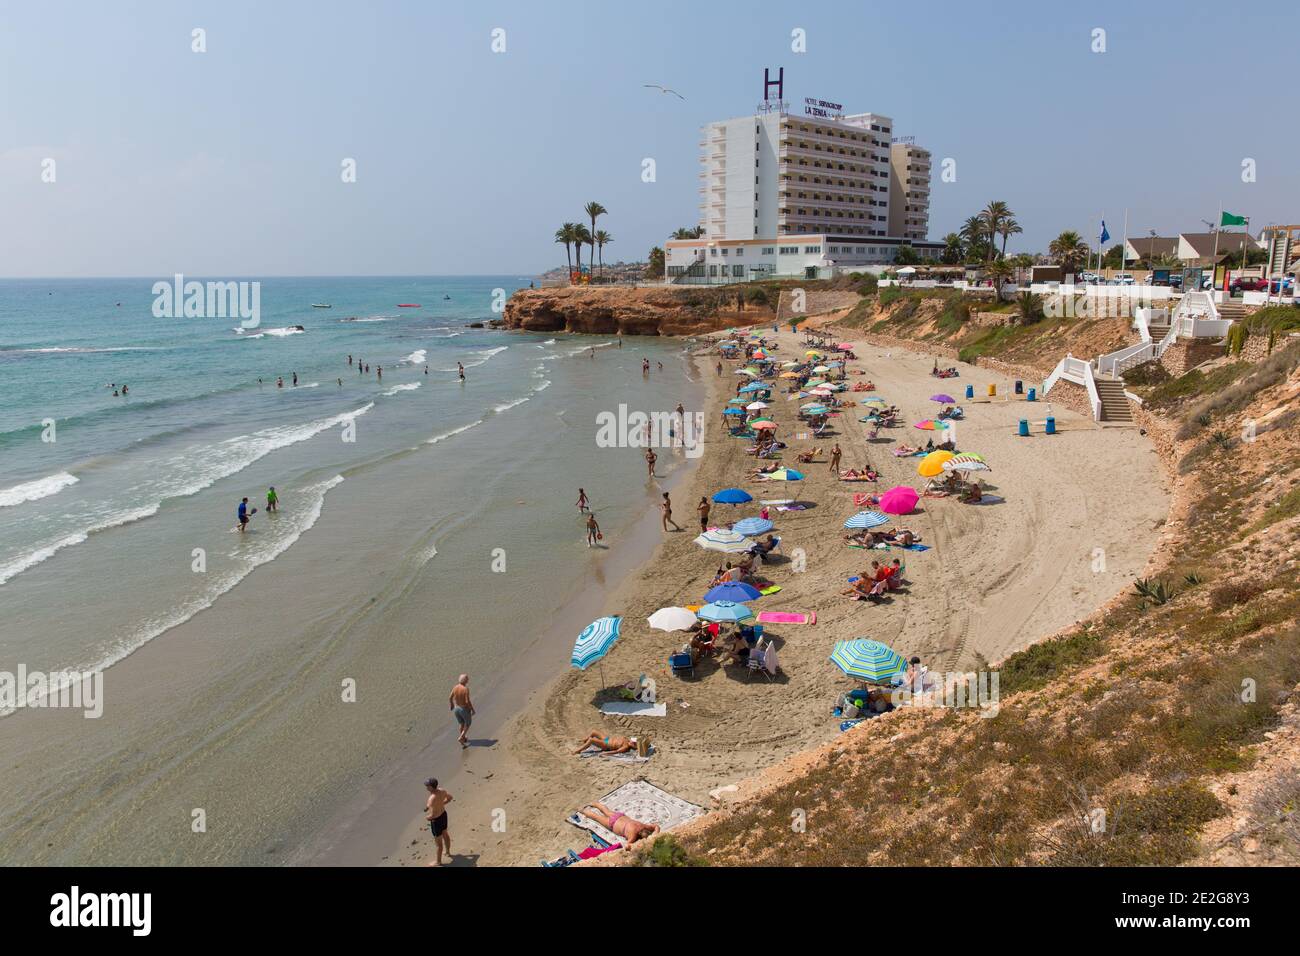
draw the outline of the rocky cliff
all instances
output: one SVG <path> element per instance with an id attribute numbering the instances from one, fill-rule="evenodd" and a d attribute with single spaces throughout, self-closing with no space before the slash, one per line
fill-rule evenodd
<path id="1" fill-rule="evenodd" d="M 610 335 L 691 335 L 708 333 L 732 326 L 773 321 L 773 309 L 760 304 L 748 303 L 738 310 L 737 290 L 725 288 L 622 287 L 602 288 L 566 287 L 562 288 L 519 290 L 507 301 L 503 323 L 506 328 L 537 332 L 564 332 Z"/>

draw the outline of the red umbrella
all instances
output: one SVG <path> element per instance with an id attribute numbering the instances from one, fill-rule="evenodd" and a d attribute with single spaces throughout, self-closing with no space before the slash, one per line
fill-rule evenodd
<path id="1" fill-rule="evenodd" d="M 881 510 L 887 513 L 897 515 L 905 515 L 910 513 L 915 507 L 919 499 L 918 493 L 911 486 L 896 486 L 888 491 L 881 497 L 879 505 Z"/>

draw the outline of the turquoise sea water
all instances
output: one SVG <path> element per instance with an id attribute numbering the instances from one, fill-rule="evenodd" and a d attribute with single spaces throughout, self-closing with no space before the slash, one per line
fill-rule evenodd
<path id="1" fill-rule="evenodd" d="M 530 335 L 467 327 L 492 318 L 495 290 L 509 294 L 529 280 L 513 276 L 440 278 L 278 278 L 261 280 L 261 325 L 244 330 L 231 318 L 156 318 L 153 279 L 0 281 L 0 516 L 0 667 L 92 669 L 107 666 L 235 593 L 239 583 L 293 549 L 329 545 L 332 565 L 318 580 L 295 579 L 291 601 L 313 594 L 342 606 L 355 599 L 345 583 L 384 562 L 416 566 L 447 559 L 445 540 L 454 535 L 461 555 L 514 546 L 521 587 L 531 594 L 561 593 L 581 570 L 581 563 L 553 560 L 582 542 L 571 499 L 584 484 L 611 529 L 645 508 L 644 467 L 636 450 L 595 447 L 595 414 L 624 402 L 647 411 L 666 411 L 695 393 L 681 343 L 647 338 L 618 344 L 610 338 Z M 498 582 L 482 572 L 444 583 L 468 618 L 480 620 Z M 257 513 L 246 535 L 233 532 L 240 497 L 262 510 L 270 484 L 281 494 L 279 514 Z M 498 487 L 527 488 L 528 504 L 507 517 L 492 496 Z M 641 376 L 641 356 L 651 359 L 654 374 Z"/>

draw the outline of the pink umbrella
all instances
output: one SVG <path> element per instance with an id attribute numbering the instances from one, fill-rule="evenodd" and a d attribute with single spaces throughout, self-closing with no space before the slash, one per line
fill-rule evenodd
<path id="1" fill-rule="evenodd" d="M 919 494 L 910 486 L 896 486 L 881 496 L 879 504 L 881 510 L 887 513 L 897 515 L 904 515 L 910 513 L 915 507 L 919 499 Z"/>

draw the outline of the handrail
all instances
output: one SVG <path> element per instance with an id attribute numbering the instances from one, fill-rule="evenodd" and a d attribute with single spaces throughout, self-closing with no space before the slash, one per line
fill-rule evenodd
<path id="1" fill-rule="evenodd" d="M 1083 385 L 1087 390 L 1094 420 L 1099 421 L 1101 416 L 1101 402 L 1092 369 L 1091 363 L 1078 359 L 1067 353 L 1044 383 L 1043 392 L 1044 398 L 1059 379 L 1063 379 Z"/>
<path id="2" fill-rule="evenodd" d="M 1134 366 L 1150 359 L 1154 352 L 1155 346 L 1148 338 L 1144 341 L 1136 344 L 1099 357 L 1096 362 L 1099 373 L 1118 377 L 1125 371 Z"/>

